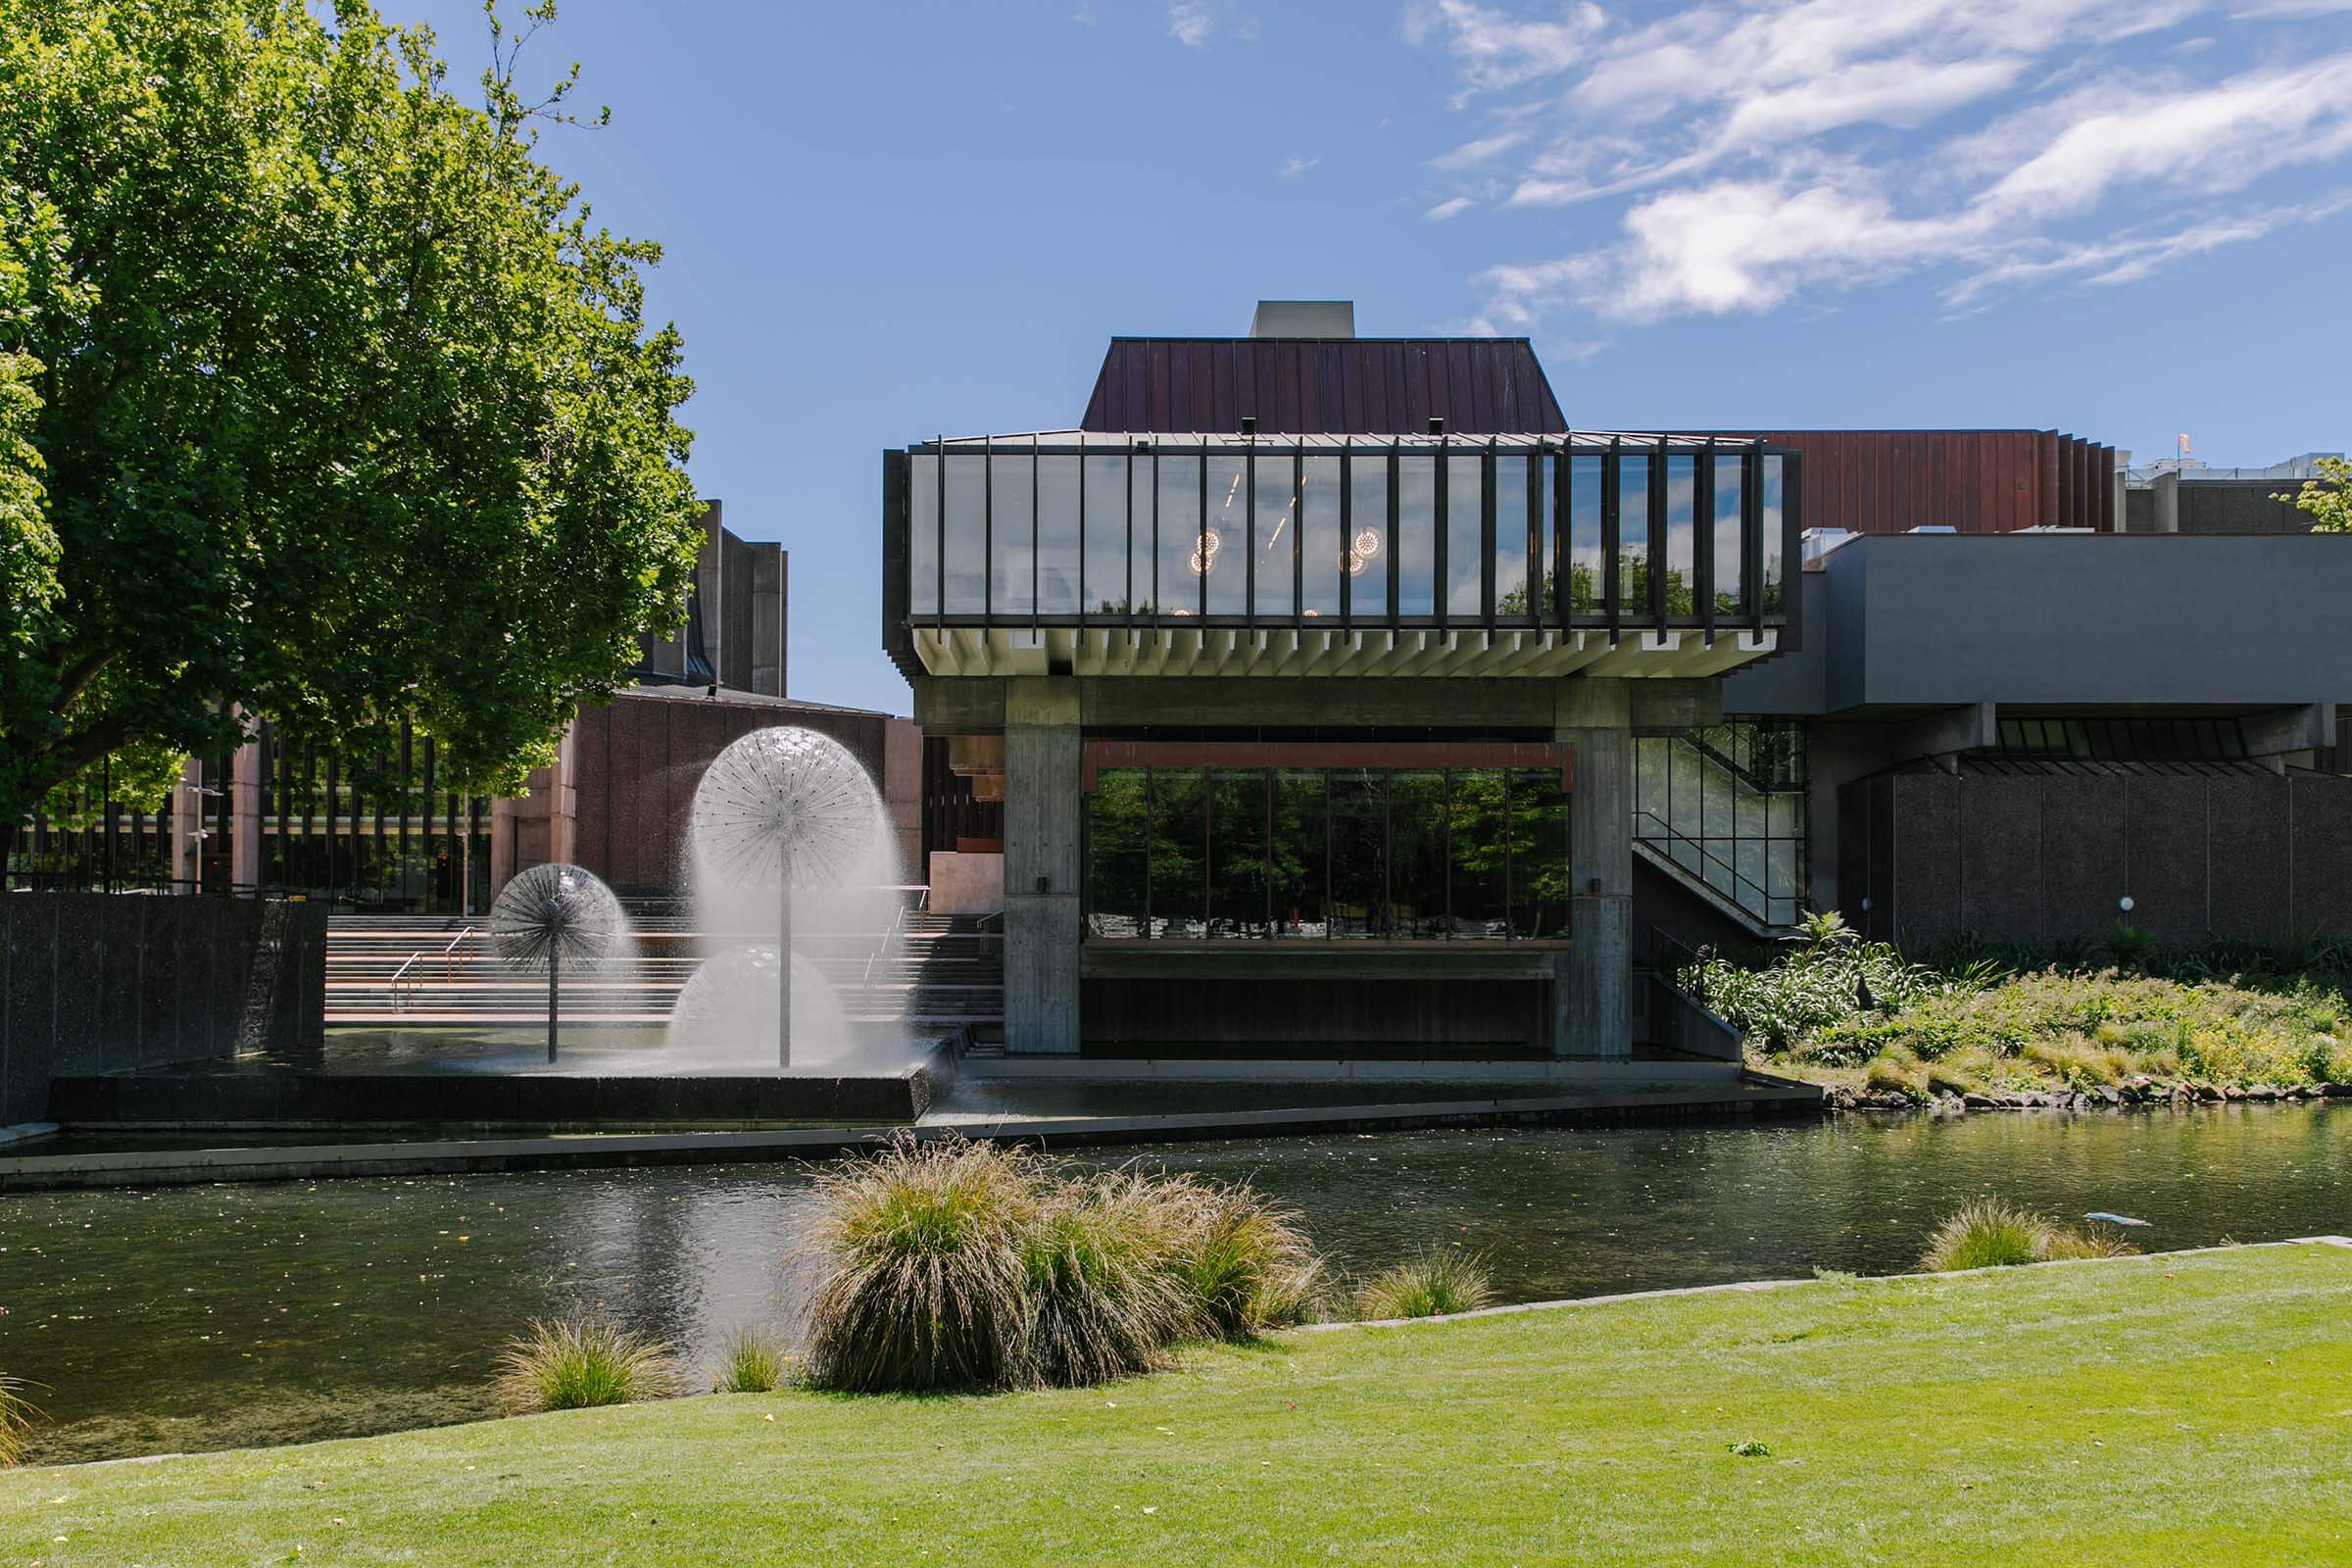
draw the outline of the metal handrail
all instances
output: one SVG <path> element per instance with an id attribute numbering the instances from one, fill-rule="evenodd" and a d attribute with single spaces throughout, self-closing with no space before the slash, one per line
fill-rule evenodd
<path id="1" fill-rule="evenodd" d="M 474 933 L 475 928 L 468 925 L 460 931 L 443 952 L 445 985 L 454 979 L 455 973 L 463 969 L 466 956 L 460 951 L 466 938 Z"/>
<path id="2" fill-rule="evenodd" d="M 405 1010 L 403 1000 L 403 981 L 425 955 L 416 952 L 396 970 L 391 982 L 392 1006 L 395 1012 Z M 419 982 L 416 980 L 407 980 L 408 987 L 412 993 Z"/>

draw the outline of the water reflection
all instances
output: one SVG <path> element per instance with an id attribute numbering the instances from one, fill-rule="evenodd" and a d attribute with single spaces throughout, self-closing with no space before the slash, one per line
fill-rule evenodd
<path id="1" fill-rule="evenodd" d="M 808 1184 L 797 1167 L 747 1166 L 35 1195 L 0 1200 L 0 1369 L 51 1385 L 35 1457 L 56 1460 L 370 1432 L 489 1413 L 488 1382 L 498 1343 L 529 1316 L 602 1306 L 672 1339 L 705 1365 L 732 1327 L 790 1317 L 799 1293 L 783 1266 L 808 1215 Z M 2120 1116 L 1998 1115 L 1749 1127 L 1440 1132 L 1225 1143 L 1097 1153 L 1250 1179 L 1302 1208 L 1311 1232 L 1351 1268 L 1373 1268 L 1435 1239 L 1489 1251 L 1507 1298 L 1529 1299 L 1800 1273 L 1815 1266 L 1883 1273 L 1907 1267 L 1932 1222 L 1968 1198 L 1994 1194 L 2067 1215 L 2107 1208 L 2154 1221 L 2137 1239 L 2163 1249 L 2349 1230 L 2352 1110 L 2237 1106 Z"/>

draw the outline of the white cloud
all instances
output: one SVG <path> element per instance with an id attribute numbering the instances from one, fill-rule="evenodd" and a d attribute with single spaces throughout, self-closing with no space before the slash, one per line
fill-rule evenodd
<path id="1" fill-rule="evenodd" d="M 2352 0 L 2263 0 L 2264 2 L 2242 7 L 2230 13 L 2230 21 L 2302 19 L 2352 12 Z"/>
<path id="2" fill-rule="evenodd" d="M 1168 11 L 1168 34 L 1184 44 L 1196 48 L 1205 45 L 1214 28 L 1214 15 L 1206 0 L 1171 0 Z"/>
<path id="3" fill-rule="evenodd" d="M 1286 180 L 1296 179 L 1319 165 L 1320 158 L 1290 157 L 1285 160 L 1279 171 L 1279 177 Z"/>
<path id="4" fill-rule="evenodd" d="M 1621 202 L 1610 237 L 1546 261 L 1494 266 L 1475 279 L 1485 301 L 1475 324 L 1521 329 L 1561 304 L 1625 320 L 1775 309 L 1812 290 L 1837 290 L 1932 267 L 1947 271 L 1944 294 L 1957 305 L 1997 289 L 2052 282 L 2126 283 L 2173 262 L 2335 214 L 2341 206 L 2280 199 L 2247 208 L 2227 199 L 2268 178 L 2302 177 L 2352 156 L 2352 51 L 2288 58 L 2255 49 L 2257 64 L 2216 80 L 2187 75 L 2210 57 L 2152 39 L 2136 55 L 2165 69 L 2124 70 L 2117 41 L 2166 31 L 2229 0 L 1706 0 L 1635 25 L 1578 4 L 1522 16 L 1471 0 L 1426 0 L 1407 15 L 1407 36 L 1450 55 L 1460 101 L 1489 98 L 1492 130 L 1427 160 L 1458 182 L 1424 212 L 1440 220 L 1486 200 L 1522 210 Z M 2242 17 L 2352 11 L 2352 0 L 2258 0 Z"/>

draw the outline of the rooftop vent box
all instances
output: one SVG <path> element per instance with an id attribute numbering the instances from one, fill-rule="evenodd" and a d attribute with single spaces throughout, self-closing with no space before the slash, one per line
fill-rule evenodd
<path id="1" fill-rule="evenodd" d="M 1249 334 L 1252 339 L 1353 339 L 1355 335 L 1352 301 L 1302 301 L 1259 300 L 1253 313 Z"/>
<path id="2" fill-rule="evenodd" d="M 1905 531 L 1914 534 L 1954 534 L 1959 531 L 1955 525 L 1917 525 Z"/>

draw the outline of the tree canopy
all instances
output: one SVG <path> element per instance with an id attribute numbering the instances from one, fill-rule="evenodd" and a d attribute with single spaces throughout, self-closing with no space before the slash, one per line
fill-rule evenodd
<path id="1" fill-rule="evenodd" d="M 325 749 L 364 750 L 405 715 L 437 742 L 450 788 L 516 788 L 583 700 L 608 693 L 636 658 L 636 634 L 678 621 L 700 533 L 677 409 L 691 393 L 675 329 L 645 322 L 641 275 L 660 248 L 598 227 L 577 190 L 541 162 L 539 140 L 577 74 L 534 103 L 514 89 L 514 35 L 503 33 L 477 108 L 452 93 L 429 31 L 389 26 L 362 0 L 0 0 L 0 824 L 12 823 L 109 756 L 118 777 L 233 738 L 239 709 Z M 539 4 L 522 35 L 554 17 Z"/>
<path id="2" fill-rule="evenodd" d="M 2291 502 L 2314 517 L 2313 532 L 2352 533 L 2352 461 L 2334 457 L 2322 457 L 2315 464 L 2317 476 L 2304 482 L 2297 493 L 2277 495 L 2274 499 Z"/>

